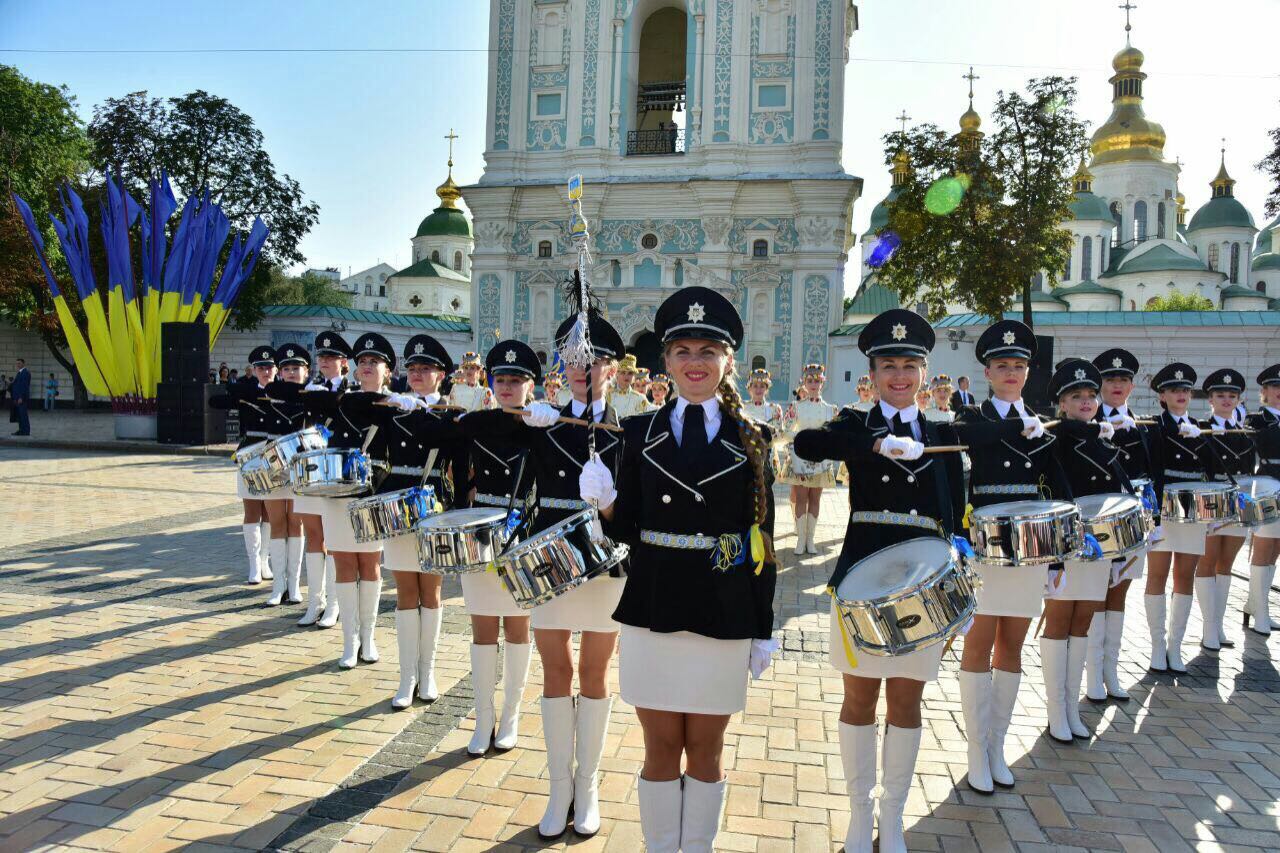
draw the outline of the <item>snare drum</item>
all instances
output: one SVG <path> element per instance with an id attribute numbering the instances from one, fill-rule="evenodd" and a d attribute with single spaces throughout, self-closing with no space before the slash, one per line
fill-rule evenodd
<path id="1" fill-rule="evenodd" d="M 1237 477 L 1240 489 L 1239 512 L 1241 525 L 1248 528 L 1256 528 L 1280 521 L 1280 480 L 1264 476 Z"/>
<path id="2" fill-rule="evenodd" d="M 1238 518 L 1237 505 L 1238 490 L 1229 483 L 1197 482 L 1179 482 L 1165 485 L 1162 507 L 1162 519 L 1163 523 L 1190 523 L 1204 525 L 1234 521 Z"/>
<path id="3" fill-rule="evenodd" d="M 843 630 L 856 651 L 879 657 L 905 656 L 945 642 L 964 628 L 976 611 L 976 591 L 982 582 L 960 559 L 950 544 L 940 538 L 924 537 L 902 542 L 874 553 L 855 564 L 837 587 L 834 599 Z"/>
<path id="4" fill-rule="evenodd" d="M 588 509 L 576 513 L 511 548 L 498 562 L 498 574 L 520 608 L 529 610 L 563 595 L 618 566 L 630 553 L 626 544 L 616 544 L 606 536 L 595 542 L 590 533 L 595 514 Z"/>
<path id="5" fill-rule="evenodd" d="M 1080 498 L 1077 503 L 1083 518 L 1084 530 L 1096 539 L 1102 551 L 1099 560 L 1110 560 L 1126 558 L 1145 549 L 1147 537 L 1153 528 L 1151 516 L 1144 511 L 1142 501 L 1136 496 L 1120 493 L 1092 495 Z"/>
<path id="6" fill-rule="evenodd" d="M 290 464 L 290 476 L 294 492 L 301 495 L 321 497 L 354 497 L 367 494 L 373 490 L 375 470 L 380 467 L 359 449 L 327 448 L 302 452 L 294 456 Z"/>
<path id="7" fill-rule="evenodd" d="M 422 520 L 438 512 L 434 487 L 427 485 L 372 496 L 353 501 L 347 506 L 356 541 L 365 542 L 388 539 L 412 533 L 416 525 Z"/>
<path id="8" fill-rule="evenodd" d="M 454 510 L 425 518 L 415 527 L 420 567 L 423 572 L 442 575 L 458 575 L 485 570 L 495 559 L 508 540 L 507 511 L 494 508 L 471 508 Z"/>
<path id="9" fill-rule="evenodd" d="M 977 561 L 984 564 L 1000 566 L 1037 566 L 1060 562 L 1078 556 L 1084 544 L 1080 509 L 1074 504 L 1062 501 L 1015 501 L 990 505 L 973 511 L 970 524 L 970 533 Z"/>
<path id="10" fill-rule="evenodd" d="M 312 426 L 264 442 L 254 455 L 240 470 L 250 492 L 259 497 L 289 486 L 291 477 L 290 463 L 298 453 L 326 448 L 330 432 L 322 426 Z M 291 494 L 281 495 L 287 499 Z"/>

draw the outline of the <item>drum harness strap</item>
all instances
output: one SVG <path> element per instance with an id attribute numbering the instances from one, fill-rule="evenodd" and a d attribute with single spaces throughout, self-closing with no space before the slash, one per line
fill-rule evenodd
<path id="1" fill-rule="evenodd" d="M 251 430 L 244 433 L 246 437 L 268 438 L 271 436 L 265 431 L 255 431 Z"/>
<path id="2" fill-rule="evenodd" d="M 389 469 L 391 474 L 409 476 L 423 475 L 423 485 L 431 477 L 443 477 L 443 471 L 429 466 L 418 467 L 410 466 L 393 466 Z M 437 450 L 430 451 L 434 454 Z"/>

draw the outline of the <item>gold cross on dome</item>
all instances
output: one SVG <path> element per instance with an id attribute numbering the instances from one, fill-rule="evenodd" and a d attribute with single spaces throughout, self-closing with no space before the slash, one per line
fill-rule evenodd
<path id="1" fill-rule="evenodd" d="M 973 82 L 978 79 L 982 79 L 979 75 L 975 75 L 973 71 L 973 66 L 970 66 L 967 75 L 962 75 L 962 79 L 968 80 L 969 84 L 969 97 L 971 107 L 974 94 L 973 87 Z"/>
<path id="2" fill-rule="evenodd" d="M 905 135 L 906 124 L 911 118 L 904 109 L 901 114 L 895 117 L 902 124 L 901 133 Z"/>
<path id="3" fill-rule="evenodd" d="M 444 137 L 448 142 L 448 164 L 451 168 L 453 164 L 453 158 L 452 154 L 454 141 L 459 138 L 459 137 L 451 127 L 449 134 Z"/>
<path id="4" fill-rule="evenodd" d="M 1126 41 L 1128 44 L 1129 35 L 1128 35 L 1132 28 L 1130 18 L 1130 12 L 1138 7 L 1129 0 L 1126 0 L 1126 2 L 1117 7 L 1124 10 L 1126 15 L 1126 23 L 1125 27 L 1126 35 Z"/>

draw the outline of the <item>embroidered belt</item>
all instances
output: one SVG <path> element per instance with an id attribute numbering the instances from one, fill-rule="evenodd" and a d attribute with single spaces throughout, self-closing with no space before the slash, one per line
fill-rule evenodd
<path id="1" fill-rule="evenodd" d="M 1039 495 L 1039 487 L 1032 484 L 1014 484 L 1012 485 L 981 485 L 972 487 L 972 493 L 976 495 Z"/>
<path id="2" fill-rule="evenodd" d="M 690 550 L 713 550 L 719 543 L 719 537 L 694 534 L 680 534 L 642 529 L 640 533 L 640 540 L 645 543 L 662 547 Z"/>
<path id="3" fill-rule="evenodd" d="M 1276 459 L 1261 459 L 1261 464 L 1266 465 L 1276 465 L 1280 466 L 1280 458 Z"/>
<path id="4" fill-rule="evenodd" d="M 538 503 L 540 507 L 550 509 L 573 510 L 580 510 L 585 509 L 589 506 L 586 502 L 579 499 L 566 499 L 545 497 L 539 499 Z M 507 503 L 504 499 L 503 504 Z"/>
<path id="5" fill-rule="evenodd" d="M 511 499 L 509 496 L 505 497 L 486 493 L 477 493 L 473 500 L 474 503 L 486 505 L 504 507 L 508 505 Z M 517 498 L 516 502 L 520 505 L 521 499 Z"/>
<path id="6" fill-rule="evenodd" d="M 1165 469 L 1163 474 L 1167 477 L 1199 481 L 1203 479 L 1203 473 L 1169 469 Z"/>
<path id="7" fill-rule="evenodd" d="M 243 434 L 247 437 L 270 438 L 270 434 L 264 431 L 247 431 Z"/>
<path id="8" fill-rule="evenodd" d="M 414 466 L 392 466 L 389 472 L 394 475 L 417 476 L 421 476 L 424 470 L 424 466 L 412 467 Z M 442 471 L 438 469 L 432 469 L 428 477 L 435 477 L 439 478 L 443 477 Z"/>
<path id="9" fill-rule="evenodd" d="M 942 534 L 942 530 L 938 522 L 928 516 L 914 515 L 906 513 L 863 511 L 855 511 L 850 514 L 850 523 L 886 524 L 922 528 Z"/>

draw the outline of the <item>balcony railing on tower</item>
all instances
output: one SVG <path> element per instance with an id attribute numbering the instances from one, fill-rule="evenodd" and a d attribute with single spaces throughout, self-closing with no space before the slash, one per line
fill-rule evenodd
<path id="1" fill-rule="evenodd" d="M 684 130 L 680 128 L 639 131 L 628 131 L 626 156 L 670 155 L 685 153 L 685 143 Z"/>

